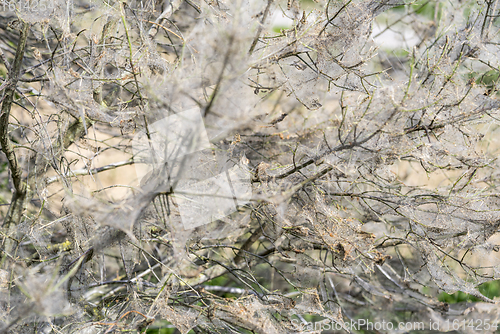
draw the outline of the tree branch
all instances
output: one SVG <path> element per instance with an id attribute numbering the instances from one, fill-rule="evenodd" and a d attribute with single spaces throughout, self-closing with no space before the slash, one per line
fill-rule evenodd
<path id="1" fill-rule="evenodd" d="M 22 179 L 22 171 L 20 167 L 11 142 L 8 136 L 8 129 L 10 114 L 20 73 L 22 62 L 24 56 L 26 43 L 28 35 L 29 23 L 23 22 L 14 61 L 9 71 L 9 82 L 6 88 L 1 109 L 0 120 L 0 142 L 2 150 L 5 154 L 8 160 L 15 190 L 12 199 L 7 216 L 3 224 L 7 226 L 12 222 L 18 222 L 19 220 L 26 192 L 26 184 Z"/>
<path id="2" fill-rule="evenodd" d="M 87 168 L 78 169 L 78 170 L 71 171 L 65 175 L 58 175 L 50 177 L 46 179 L 46 185 L 53 183 L 65 177 L 71 177 L 85 175 L 92 175 L 101 172 L 114 169 L 123 166 L 130 165 L 134 163 L 134 159 L 129 159 L 129 160 L 113 163 L 104 166 L 91 169 Z"/>
<path id="3" fill-rule="evenodd" d="M 171 16 L 180 6 L 182 2 L 182 0 L 172 0 L 167 6 L 167 7 L 164 11 L 156 20 L 153 25 L 148 32 L 148 34 L 152 40 L 155 37 L 158 32 L 159 27 L 163 26 L 166 20 L 171 17 Z"/>

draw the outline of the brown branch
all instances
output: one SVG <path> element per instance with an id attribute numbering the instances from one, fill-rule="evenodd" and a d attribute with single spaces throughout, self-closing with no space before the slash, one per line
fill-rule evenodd
<path id="1" fill-rule="evenodd" d="M 109 164 L 104 166 L 91 169 L 87 168 L 78 169 L 78 170 L 71 171 L 64 175 L 58 175 L 50 177 L 46 179 L 46 185 L 50 184 L 65 178 L 80 176 L 85 175 L 91 175 L 96 174 L 100 172 L 111 170 L 123 166 L 130 165 L 134 163 L 133 159 L 123 161 Z"/>
<path id="2" fill-rule="evenodd" d="M 204 109 L 203 117 L 206 118 L 209 113 L 211 108 L 218 93 L 223 79 L 223 75 L 229 63 L 233 44 L 234 40 L 234 35 L 230 35 L 228 42 L 228 48 L 224 58 L 223 65 L 217 80 L 217 83 L 210 98 L 210 100 L 206 107 Z"/>
<path id="3" fill-rule="evenodd" d="M 268 2 L 261 19 L 259 27 L 258 27 L 256 35 L 253 41 L 248 53 L 251 55 L 253 52 L 257 44 L 259 38 L 262 32 L 263 26 L 267 18 L 270 11 L 271 4 L 273 3 L 273 0 L 268 0 Z"/>
<path id="4" fill-rule="evenodd" d="M 15 190 L 14 192 L 9 210 L 4 222 L 4 226 L 8 226 L 12 222 L 19 222 L 26 192 L 26 184 L 22 179 L 22 171 L 20 167 L 11 142 L 8 136 L 8 129 L 10 114 L 17 86 L 19 79 L 22 62 L 24 56 L 26 43 L 28 35 L 29 23 L 23 22 L 14 61 L 9 71 L 9 81 L 6 88 L 1 108 L 0 121 L 0 142 L 2 150 L 5 154 L 8 160 Z"/>
<path id="5" fill-rule="evenodd" d="M 244 258 L 244 255 L 258 239 L 259 239 L 263 232 L 262 231 L 263 227 L 259 226 L 247 240 L 243 245 L 240 250 L 236 255 L 234 259 L 235 264 L 239 265 Z"/>
<path id="6" fill-rule="evenodd" d="M 148 32 L 149 37 L 152 39 L 155 37 L 158 32 L 158 28 L 163 26 L 166 21 L 170 18 L 175 11 L 177 11 L 182 3 L 182 0 L 173 0 L 168 4 L 166 9 L 164 11 L 156 20 L 153 25 Z"/>

